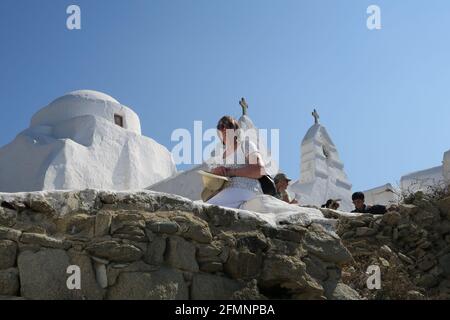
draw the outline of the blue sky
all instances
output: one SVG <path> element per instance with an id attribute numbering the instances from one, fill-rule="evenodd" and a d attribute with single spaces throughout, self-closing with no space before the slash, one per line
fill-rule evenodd
<path id="1" fill-rule="evenodd" d="M 402 174 L 439 165 L 444 151 L 450 149 L 450 2 L 446 0 L 426 1 L 305 0 L 73 0 L 1 0 L 0 5 L 0 105 L 1 111 L 0 146 L 5 145 L 27 126 L 32 115 L 55 98 L 75 89 L 92 89 L 108 93 L 140 114 L 144 134 L 172 149 L 176 143 L 170 141 L 171 132 L 177 128 L 192 129 L 194 120 L 202 120 L 205 127 L 213 127 L 223 114 L 240 115 L 238 100 L 244 95 L 250 105 L 249 113 L 259 128 L 280 128 L 280 166 L 291 178 L 299 178 L 300 141 L 313 122 L 310 112 L 315 107 L 337 146 L 354 189 L 366 189 L 390 182 L 397 182 Z M 66 8 L 71 4 L 80 5 L 82 14 L 82 30 L 70 31 L 66 28 Z M 381 8 L 382 30 L 371 31 L 366 28 L 367 6 L 375 4 Z"/>

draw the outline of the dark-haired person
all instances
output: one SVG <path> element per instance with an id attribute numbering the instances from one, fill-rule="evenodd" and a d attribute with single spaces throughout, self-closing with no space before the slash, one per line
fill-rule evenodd
<path id="1" fill-rule="evenodd" d="M 218 156 L 220 160 L 218 165 L 212 165 L 210 171 L 214 174 L 230 177 L 230 182 L 216 195 L 207 201 L 207 203 L 222 206 L 234 208 L 238 208 L 245 202 L 263 193 L 260 183 L 258 179 L 265 175 L 265 166 L 256 144 L 251 141 L 247 140 L 245 142 L 240 140 L 239 129 L 239 123 L 233 118 L 229 116 L 224 116 L 219 121 L 217 125 L 218 134 L 223 146 L 223 154 Z"/>
<path id="2" fill-rule="evenodd" d="M 359 213 L 380 214 L 385 214 L 387 211 L 386 207 L 382 205 L 377 205 L 369 206 L 365 205 L 365 198 L 364 193 L 360 192 L 355 192 L 352 196 L 352 200 L 355 207 L 355 210 L 352 211 L 352 213 Z"/>

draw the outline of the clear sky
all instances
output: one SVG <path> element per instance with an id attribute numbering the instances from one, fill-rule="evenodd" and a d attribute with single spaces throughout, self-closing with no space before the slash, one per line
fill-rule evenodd
<path id="1" fill-rule="evenodd" d="M 354 189 L 366 189 L 390 182 L 397 183 L 401 175 L 441 164 L 443 153 L 450 148 L 450 1 L 399 0 L 393 1 L 373 0 L 96 0 L 0 0 L 0 146 L 7 144 L 28 125 L 31 117 L 36 111 L 64 93 L 78 89 L 92 89 L 108 93 L 137 112 L 141 119 L 143 132 L 171 150 L 176 143 L 170 141 L 171 132 L 177 128 L 193 129 L 193 120 L 202 120 L 205 127 L 213 127 L 223 114 L 240 115 L 239 99 L 244 96 L 250 105 L 249 114 L 259 128 L 280 128 L 280 163 L 282 170 L 296 180 L 299 175 L 301 139 L 314 121 L 310 114 L 314 107 L 318 109 L 321 119 L 337 146 Z M 66 9 L 71 3 L 81 6 L 82 30 L 69 31 L 66 27 Z M 367 6 L 375 4 L 381 8 L 382 30 L 367 30 Z"/>

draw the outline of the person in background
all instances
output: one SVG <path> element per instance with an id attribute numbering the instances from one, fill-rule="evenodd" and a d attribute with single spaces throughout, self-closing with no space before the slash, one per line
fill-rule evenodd
<path id="1" fill-rule="evenodd" d="M 327 208 L 335 210 L 338 210 L 340 206 L 339 201 L 341 201 L 341 199 L 330 199 L 325 203 L 327 204 L 322 205 L 322 208 Z"/>
<path id="2" fill-rule="evenodd" d="M 274 196 L 277 198 L 290 204 L 298 204 L 297 200 L 293 199 L 292 201 L 289 196 L 289 195 L 286 190 L 288 186 L 290 179 L 283 173 L 279 173 L 275 176 L 274 181 L 276 186 L 277 192 Z"/>
<path id="3" fill-rule="evenodd" d="M 381 205 L 377 205 L 369 206 L 365 205 L 365 197 L 363 193 L 361 192 L 355 192 L 352 196 L 352 200 L 355 207 L 355 210 L 352 211 L 352 213 L 359 213 L 380 214 L 385 214 L 387 211 L 386 206 Z"/>

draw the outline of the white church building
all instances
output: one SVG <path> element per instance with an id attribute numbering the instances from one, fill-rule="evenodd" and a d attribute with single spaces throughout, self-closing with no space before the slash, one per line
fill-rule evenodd
<path id="1" fill-rule="evenodd" d="M 314 205 L 319 206 L 325 203 L 329 199 L 341 199 L 341 205 L 340 209 L 350 211 L 353 207 L 351 202 L 352 186 L 344 170 L 344 165 L 339 156 L 338 150 L 332 140 L 325 127 L 319 123 L 319 117 L 316 111 L 314 110 L 315 123 L 307 132 L 301 143 L 301 162 L 300 179 L 294 182 L 289 185 L 288 191 L 295 194 L 300 203 L 304 205 Z"/>
<path id="2" fill-rule="evenodd" d="M 110 96 L 96 91 L 82 90 L 69 93 L 55 100 L 40 110 L 32 118 L 29 127 L 17 135 L 13 141 L 0 148 L 0 192 L 26 192 L 30 191 L 84 189 L 88 188 L 112 190 L 120 190 L 147 189 L 180 195 L 193 200 L 199 200 L 203 185 L 198 170 L 207 168 L 206 164 L 198 165 L 187 171 L 177 172 L 173 158 L 169 150 L 152 139 L 142 135 L 140 120 L 135 112 Z M 300 204 L 320 206 L 329 199 L 341 199 L 341 210 L 350 211 L 353 207 L 351 200 L 352 185 L 348 178 L 336 147 L 325 127 L 319 123 L 319 116 L 315 110 L 314 114 L 315 124 L 308 130 L 301 143 L 300 178 L 289 185 L 288 192 L 299 200 Z M 429 186 L 443 182 L 450 183 L 450 151 L 446 151 L 441 166 L 405 175 L 401 179 L 400 191 L 390 184 L 364 191 L 368 205 L 397 203 L 400 192 L 405 190 L 414 191 L 424 190 Z M 245 100 L 240 101 L 244 114 L 238 119 L 242 129 L 258 129 L 248 115 Z M 269 150 L 264 150 L 264 154 L 270 155 Z M 261 150 L 266 146 L 262 141 Z M 279 170 L 276 163 L 273 167 Z M 274 175 L 278 172 L 269 172 Z"/>
<path id="3" fill-rule="evenodd" d="M 163 146 L 148 137 L 142 136 L 140 120 L 136 113 L 113 98 L 103 93 L 87 90 L 82 90 L 69 93 L 55 100 L 32 116 L 29 128 L 18 134 L 12 142 L 0 149 L 0 192 L 23 192 L 30 191 L 80 189 L 90 188 L 116 190 L 126 190 L 143 188 L 175 174 L 176 168 L 170 152 Z"/>
<path id="4" fill-rule="evenodd" d="M 389 205 L 398 203 L 402 199 L 402 195 L 406 195 L 420 191 L 425 192 L 429 192 L 436 188 L 444 187 L 450 185 L 450 150 L 444 153 L 442 163 L 441 165 L 403 175 L 400 179 L 400 186 L 394 186 L 389 183 L 383 186 L 364 191 L 366 198 L 366 203 L 370 205 L 377 204 Z"/>

